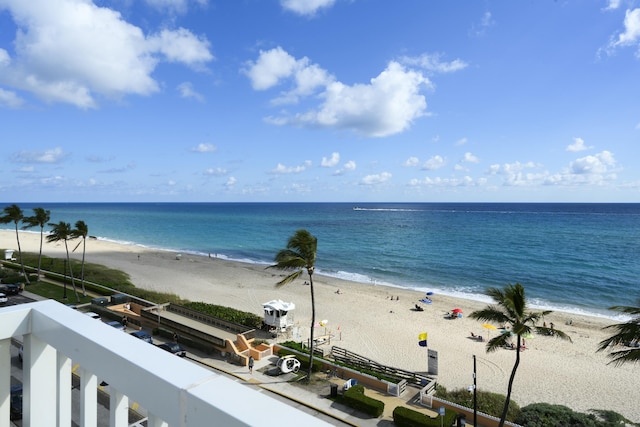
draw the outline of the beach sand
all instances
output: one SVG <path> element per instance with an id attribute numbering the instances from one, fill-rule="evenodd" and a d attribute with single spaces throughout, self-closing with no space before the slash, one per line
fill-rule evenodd
<path id="1" fill-rule="evenodd" d="M 314 280 L 316 303 L 316 321 L 327 320 L 327 326 L 316 328 L 315 335 L 332 335 L 331 345 L 342 347 L 384 364 L 411 371 L 427 372 L 427 349 L 418 345 L 418 334 L 428 332 L 428 348 L 438 352 L 438 382 L 448 389 L 466 388 L 473 383 L 473 354 L 477 357 L 477 390 L 506 394 L 508 381 L 516 356 L 514 350 L 501 350 L 491 353 L 485 352 L 486 339 L 500 332 L 484 329 L 480 322 L 470 319 L 465 315 L 488 304 L 440 295 L 432 295 L 432 305 L 425 305 L 422 312 L 411 310 L 424 293 L 403 289 L 344 281 L 316 274 Z M 577 411 L 586 412 L 591 409 L 613 410 L 636 422 L 640 422 L 640 388 L 638 384 L 640 365 L 609 366 L 606 353 L 596 353 L 597 344 L 612 333 L 601 328 L 614 322 L 608 319 L 555 312 L 545 319 L 569 335 L 574 342 L 540 336 L 526 340 L 527 350 L 523 351 L 513 387 L 512 399 L 522 407 L 532 403 L 543 402 L 565 405 Z M 305 274 L 297 281 L 276 289 L 275 283 L 285 276 L 283 272 L 256 265 L 227 261 L 213 257 L 184 254 L 178 260 L 175 253 L 91 239 L 87 241 L 86 261 L 104 265 L 127 272 L 137 287 L 176 294 L 186 299 L 227 306 L 262 316 L 262 303 L 275 299 L 296 303 L 293 322 L 300 327 L 300 339 L 308 339 L 311 312 L 309 287 L 303 284 L 309 277 Z M 22 251 L 38 253 L 40 234 L 20 232 Z M 65 257 L 64 243 L 44 243 L 43 254 L 53 257 Z M 0 231 L 0 248 L 17 249 L 15 232 Z M 450 320 L 443 315 L 457 306 L 464 311 L 462 319 Z M 485 343 L 470 339 L 470 331 L 485 336 Z M 83 253 L 79 250 L 70 256 L 80 259 Z M 565 323 L 572 318 L 571 326 Z"/>

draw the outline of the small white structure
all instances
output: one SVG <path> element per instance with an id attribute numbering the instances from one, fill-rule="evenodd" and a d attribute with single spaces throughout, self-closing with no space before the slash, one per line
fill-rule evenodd
<path id="1" fill-rule="evenodd" d="M 277 363 L 277 367 L 280 373 L 297 373 L 301 366 L 301 362 L 293 355 L 288 355 L 278 359 Z"/>
<path id="2" fill-rule="evenodd" d="M 293 315 L 288 313 L 295 309 L 295 303 L 288 303 L 281 300 L 273 300 L 263 304 L 264 312 L 264 325 L 275 328 L 280 331 L 283 331 L 292 326 L 293 326 Z"/>
<path id="3" fill-rule="evenodd" d="M 4 254 L 5 258 L 3 259 L 10 261 L 14 261 L 15 259 L 13 256 L 14 250 L 10 250 L 8 249 L 4 251 Z"/>

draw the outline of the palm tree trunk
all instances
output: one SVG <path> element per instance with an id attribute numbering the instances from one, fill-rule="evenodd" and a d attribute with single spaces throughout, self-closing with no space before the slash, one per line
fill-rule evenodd
<path id="1" fill-rule="evenodd" d="M 69 272 L 74 293 L 76 297 L 76 301 L 78 302 L 80 301 L 74 279 L 72 268 L 71 266 L 69 253 L 68 248 L 67 242 L 65 239 L 65 246 L 67 257 L 67 263 L 69 270 Z"/>
<path id="2" fill-rule="evenodd" d="M 41 273 L 41 260 L 42 256 L 43 240 L 43 227 L 41 227 L 41 236 L 39 252 L 38 265 L 37 273 L 38 279 L 39 280 Z"/>
<path id="3" fill-rule="evenodd" d="M 81 284 L 83 296 L 86 297 L 86 293 L 84 279 L 84 270 L 85 262 L 86 244 L 86 240 L 87 239 L 83 238 L 83 253 L 82 257 L 81 278 Z"/>
<path id="4" fill-rule="evenodd" d="M 21 267 L 22 269 L 23 276 L 25 279 L 27 285 L 31 284 L 30 283 L 28 276 L 26 273 L 23 260 L 22 258 L 21 247 L 19 238 L 18 227 L 18 223 L 17 221 L 15 222 L 16 236 L 18 249 Z"/>
<path id="5" fill-rule="evenodd" d="M 309 360 L 309 364 L 307 376 L 307 382 L 310 382 L 311 378 L 313 365 L 314 347 L 314 337 L 315 315 L 315 300 L 314 289 L 313 285 L 312 274 L 309 274 L 310 285 L 312 313 L 311 321 L 310 338 L 310 343 L 309 347 L 310 353 Z"/>
<path id="6" fill-rule="evenodd" d="M 507 393 L 503 410 L 499 424 L 499 427 L 503 427 L 506 420 L 507 415 L 510 403 L 510 398 L 512 390 L 514 380 L 516 372 L 520 362 L 520 354 L 521 336 L 517 334 L 516 360 L 511 373 L 509 380 Z"/>

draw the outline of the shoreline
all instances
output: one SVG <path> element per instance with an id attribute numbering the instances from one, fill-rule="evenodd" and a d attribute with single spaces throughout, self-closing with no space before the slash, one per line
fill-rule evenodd
<path id="1" fill-rule="evenodd" d="M 407 286 L 376 280 L 357 273 L 344 272 L 328 273 L 316 267 L 315 276 L 322 276 L 330 280 L 342 281 L 365 286 L 380 286 L 388 288 L 419 293 L 424 296 L 425 292 L 431 291 L 439 295 L 486 305 L 491 303 L 491 299 L 482 293 L 468 293 L 457 291 L 444 290 L 435 286 L 431 287 L 425 286 Z M 146 245 L 130 241 L 123 241 L 93 236 L 86 241 L 101 242 L 128 248 L 132 251 L 146 251 L 168 253 L 171 257 L 179 253 L 185 256 L 200 258 L 213 258 L 220 261 L 244 264 L 258 268 L 266 268 L 271 262 L 245 258 L 232 258 L 225 254 L 214 254 L 193 250 L 180 250 Z M 583 316 L 603 319 L 611 323 L 618 323 L 630 320 L 630 316 L 612 311 L 607 307 L 603 307 L 599 310 L 592 307 L 584 308 L 568 305 L 536 304 L 529 301 L 529 307 L 535 310 L 549 310 L 569 316 Z M 32 230 L 20 230 L 21 235 L 27 234 L 39 236 L 41 232 Z M 15 230 L 0 229 L 0 233 L 12 233 L 15 243 Z M 357 280 L 358 275 L 370 280 Z"/>
<path id="2" fill-rule="evenodd" d="M 432 296 L 433 303 L 424 307 L 422 312 L 411 310 L 425 292 L 378 284 L 370 285 L 317 274 L 313 276 L 316 301 L 316 322 L 326 320 L 326 326 L 316 328 L 315 335 L 332 335 L 330 344 L 345 348 L 381 363 L 412 371 L 425 372 L 427 368 L 427 355 L 424 348 L 418 346 L 418 334 L 427 331 L 429 348 L 438 351 L 438 382 L 448 389 L 467 388 L 472 382 L 472 355 L 477 357 L 477 382 L 479 390 L 506 394 L 508 380 L 515 358 L 514 350 L 485 351 L 486 339 L 498 333 L 483 328 L 480 322 L 468 318 L 467 314 L 484 307 L 488 303 L 438 294 Z M 595 353 L 598 343 L 613 333 L 602 328 L 618 321 L 600 317 L 555 312 L 544 319 L 572 337 L 573 343 L 541 336 L 526 340 L 527 350 L 521 353 L 521 363 L 515 378 L 512 399 L 522 407 L 532 403 L 544 402 L 564 405 L 582 413 L 592 409 L 606 409 L 613 410 L 636 422 L 640 421 L 640 408 L 632 403 L 640 400 L 640 393 L 635 380 L 640 377 L 640 366 L 627 364 L 620 367 L 609 366 L 606 352 Z M 180 259 L 172 252 L 90 238 L 87 242 L 86 261 L 128 272 L 135 287 L 177 294 L 186 299 L 227 306 L 262 316 L 262 303 L 277 299 L 295 303 L 297 308 L 293 312 L 295 340 L 305 340 L 309 334 L 310 304 L 309 287 L 302 284 L 309 277 L 305 275 L 295 282 L 276 289 L 275 284 L 285 273 L 263 266 L 182 252 Z M 39 253 L 39 233 L 20 232 L 22 251 Z M 43 243 L 43 254 L 52 257 L 65 257 L 64 243 Z M 16 248 L 15 231 L 0 230 L 0 248 Z M 464 311 L 463 319 L 449 320 L 443 314 L 458 306 Z M 484 344 L 470 338 L 470 331 L 485 338 Z M 77 251 L 70 256 L 79 260 L 83 252 Z"/>

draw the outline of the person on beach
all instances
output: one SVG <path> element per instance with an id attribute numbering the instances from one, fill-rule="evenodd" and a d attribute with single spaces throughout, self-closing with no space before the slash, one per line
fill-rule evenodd
<path id="1" fill-rule="evenodd" d="M 337 289 L 335 293 L 338 294 L 342 294 L 341 290 L 339 289 Z"/>
<path id="2" fill-rule="evenodd" d="M 248 365 L 249 373 L 252 374 L 253 370 L 254 363 L 254 359 L 253 356 L 250 356 L 248 360 Z"/>

